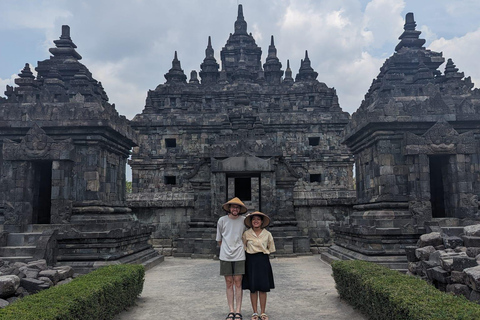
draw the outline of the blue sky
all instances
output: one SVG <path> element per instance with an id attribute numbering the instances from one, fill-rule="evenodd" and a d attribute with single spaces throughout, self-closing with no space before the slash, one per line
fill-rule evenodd
<path id="1" fill-rule="evenodd" d="M 431 50 L 443 52 L 445 58 L 452 58 L 457 67 L 479 87 L 480 83 L 480 1 L 474 0 L 374 0 L 370 1 L 350 0 L 164 0 L 109 1 L 105 0 L 86 1 L 50 0 L 0 0 L 0 96 L 4 93 L 6 84 L 13 85 L 13 81 L 26 62 L 37 67 L 37 61 L 47 59 L 54 40 L 59 38 L 62 24 L 70 25 L 72 39 L 83 57 L 81 61 L 90 69 L 95 79 L 101 81 L 110 99 L 120 113 L 130 119 L 143 109 L 147 91 L 166 81 L 164 75 L 170 68 L 175 50 L 188 78 L 191 70 L 199 70 L 204 57 L 208 36 L 212 36 L 212 42 L 218 62 L 220 51 L 233 29 L 238 3 L 242 3 L 248 31 L 252 33 L 263 53 L 261 62 L 265 61 L 271 34 L 275 37 L 278 56 L 285 69 L 287 58 L 295 75 L 307 49 L 314 69 L 319 73 L 318 80 L 336 88 L 341 107 L 350 113 L 355 112 L 386 58 L 392 55 L 403 28 L 405 13 L 413 12 L 422 38 L 427 40 L 425 46 Z M 444 72 L 444 65 L 439 69 Z"/>

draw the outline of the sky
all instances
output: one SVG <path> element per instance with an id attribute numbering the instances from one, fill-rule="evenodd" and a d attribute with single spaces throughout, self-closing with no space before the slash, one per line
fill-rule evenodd
<path id="1" fill-rule="evenodd" d="M 317 80 L 336 89 L 342 109 L 351 114 L 358 108 L 373 79 L 377 76 L 384 61 L 391 56 L 402 32 L 406 13 L 413 12 L 421 38 L 426 39 L 426 47 L 434 51 L 443 52 L 445 59 L 452 58 L 457 67 L 479 87 L 480 81 L 480 1 L 476 0 L 293 0 L 91 0 L 0 0 L 0 95 L 4 96 L 6 85 L 14 85 L 14 79 L 27 62 L 36 68 L 38 62 L 49 58 L 48 49 L 54 46 L 53 41 L 61 37 L 61 25 L 70 25 L 72 41 L 77 45 L 77 52 L 84 57 L 81 61 L 103 85 L 111 103 L 115 104 L 119 113 L 131 119 L 143 110 L 147 91 L 165 82 L 164 74 L 171 68 L 175 50 L 189 80 L 191 70 L 199 71 L 204 58 L 208 37 L 212 36 L 212 45 L 219 64 L 221 49 L 234 29 L 238 4 L 242 4 L 248 32 L 251 32 L 262 51 L 262 64 L 266 58 L 271 35 L 274 36 L 277 55 L 285 70 L 288 58 L 294 78 L 307 49 L 313 67 L 319 74 Z M 444 71 L 445 64 L 439 68 Z"/>

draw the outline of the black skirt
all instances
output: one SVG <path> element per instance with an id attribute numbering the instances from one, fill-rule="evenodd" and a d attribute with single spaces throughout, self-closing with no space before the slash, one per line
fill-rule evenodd
<path id="1" fill-rule="evenodd" d="M 245 273 L 242 280 L 242 288 L 245 290 L 249 289 L 251 293 L 258 291 L 264 292 L 268 292 L 275 287 L 272 269 L 269 258 L 269 255 L 263 253 L 259 253 L 253 254 L 246 253 Z"/>

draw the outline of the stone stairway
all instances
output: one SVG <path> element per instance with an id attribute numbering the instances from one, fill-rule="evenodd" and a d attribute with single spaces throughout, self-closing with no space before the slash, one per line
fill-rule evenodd
<path id="1" fill-rule="evenodd" d="M 214 258 L 218 257 L 218 251 L 216 239 L 216 222 L 212 222 L 211 219 L 204 219 L 192 218 L 191 222 L 189 222 L 189 228 L 184 237 L 178 238 L 176 243 L 177 251 L 173 253 L 174 256 L 179 257 L 204 258 Z"/>
<path id="2" fill-rule="evenodd" d="M 25 262 L 29 261 L 34 260 L 34 256 L 36 248 L 36 244 L 42 234 L 41 232 L 26 232 L 24 233 L 8 233 L 6 236 L 6 245 L 1 247 L 0 248 L 0 256 L 2 260 L 15 261 Z"/>
<path id="3" fill-rule="evenodd" d="M 301 255 L 311 255 L 310 247 L 309 238 L 308 236 L 303 236 L 297 226 L 297 221 L 293 220 L 278 220 L 273 222 L 273 225 L 270 226 L 268 230 L 271 232 L 274 239 L 276 250 L 273 256 L 282 257 L 293 257 Z"/>

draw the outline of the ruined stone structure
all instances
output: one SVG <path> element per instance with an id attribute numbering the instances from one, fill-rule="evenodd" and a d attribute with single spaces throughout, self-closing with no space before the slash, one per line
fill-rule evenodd
<path id="1" fill-rule="evenodd" d="M 403 33 L 393 55 L 385 61 L 378 76 L 373 82 L 360 107 L 354 114 L 346 129 L 345 143 L 355 155 L 357 204 L 347 222 L 335 227 L 336 240 L 329 252 L 341 258 L 355 258 L 380 262 L 396 268 L 406 268 L 405 247 L 416 243 L 419 237 L 433 226 L 446 227 L 458 227 L 478 222 L 478 198 L 480 194 L 480 99 L 480 90 L 474 89 L 469 77 L 458 71 L 451 59 L 447 60 L 444 74 L 437 68 L 445 61 L 441 53 L 434 52 L 423 47 L 425 40 L 418 38 L 421 32 L 416 30 L 413 13 L 407 14 Z"/>
<path id="2" fill-rule="evenodd" d="M 0 254 L 3 258 L 15 256 L 15 260 L 38 258 L 46 258 L 49 264 L 67 264 L 73 266 L 77 272 L 85 272 L 103 264 L 123 262 L 142 262 L 159 256 L 147 242 L 154 228 L 133 221 L 133 217 L 125 202 L 125 178 L 126 162 L 132 147 L 136 145 L 136 136 L 125 117 L 119 116 L 114 106 L 110 104 L 101 84 L 94 79 L 88 69 L 78 61 L 82 58 L 75 50 L 76 46 L 71 40 L 69 27 L 63 25 L 61 39 L 54 41 L 56 47 L 49 49 L 52 55 L 49 59 L 38 62 L 36 78 L 27 63 L 15 81 L 18 87 L 7 86 L 6 98 L 0 98 L 0 221 L 3 227 L 0 239 Z"/>
<path id="3" fill-rule="evenodd" d="M 316 80 L 318 74 L 311 67 L 307 51 L 294 80 L 288 62 L 285 72 L 278 58 L 272 35 L 265 64 L 261 60 L 262 50 L 257 46 L 252 35 L 248 34 L 241 4 L 235 26 L 220 54 L 222 66 L 220 70 L 209 38 L 200 72 L 192 71 L 188 80 L 182 69 L 176 51 L 170 70 L 165 74 L 166 82 L 149 91 L 144 110 L 133 118 L 131 125 L 139 134 L 139 146 L 134 148 L 130 163 L 133 174 L 133 192 L 128 199 L 128 204 L 140 220 L 155 225 L 154 243 L 167 254 L 174 248 L 179 256 L 210 256 L 216 253 L 215 232 L 216 221 L 222 215 L 221 204 L 237 195 L 252 211 L 259 210 L 270 215 L 274 223 L 270 230 L 276 239 L 277 251 L 281 254 L 309 253 L 311 249 L 329 245 L 332 237 L 329 225 L 342 220 L 348 213 L 354 198 L 352 170 L 354 160 L 346 147 L 341 144 L 342 131 L 349 120 L 349 115 L 341 110 L 335 90 Z"/>

